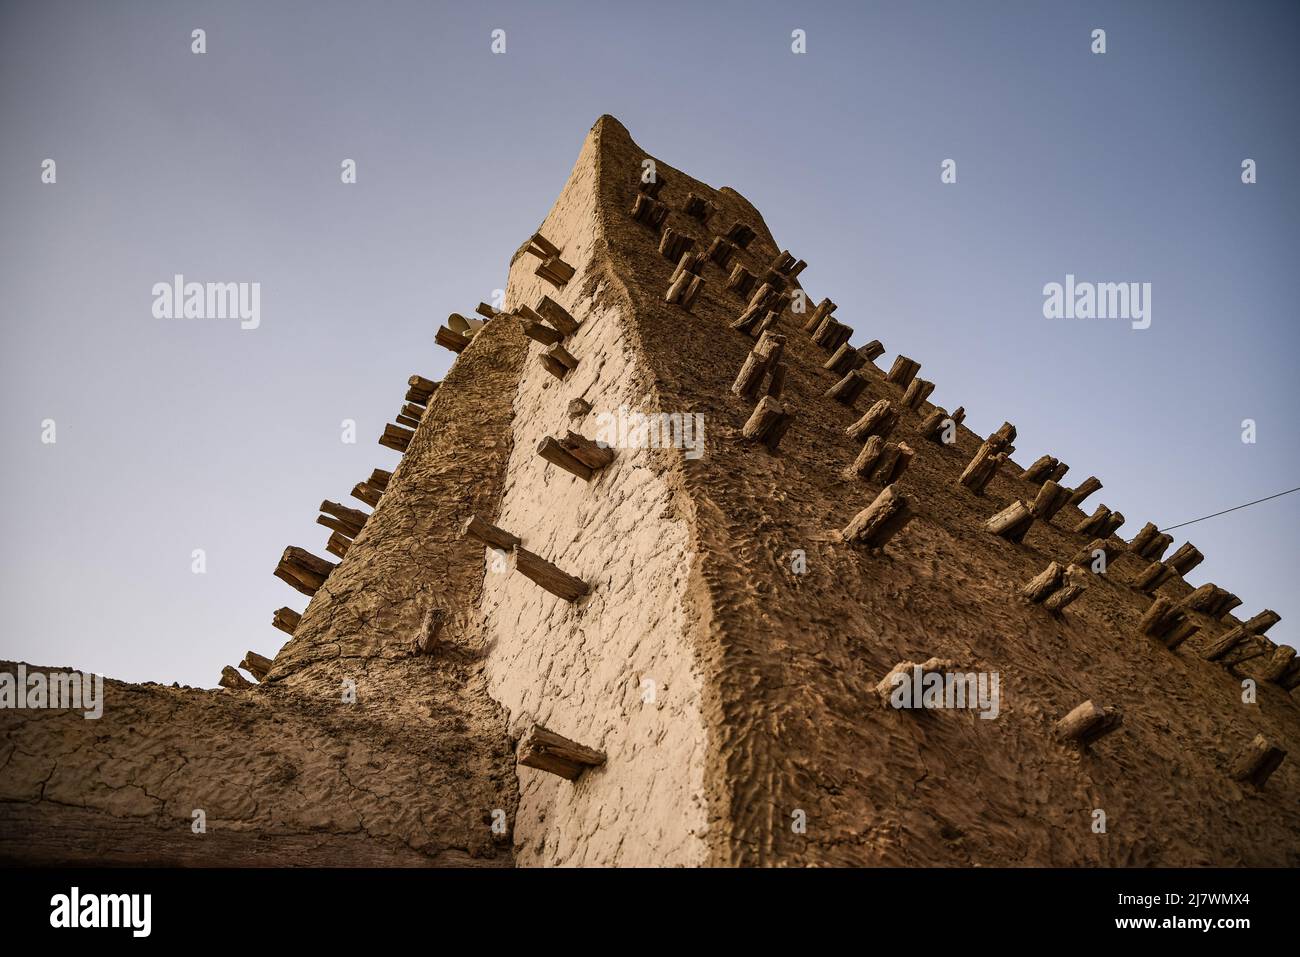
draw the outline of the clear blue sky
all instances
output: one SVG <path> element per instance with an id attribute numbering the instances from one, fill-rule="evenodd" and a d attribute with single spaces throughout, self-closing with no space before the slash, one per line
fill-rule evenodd
<path id="1" fill-rule="evenodd" d="M 919 359 L 941 405 L 964 405 L 977 432 L 1015 422 L 1022 462 L 1048 451 L 1071 464 L 1070 480 L 1096 473 L 1107 487 L 1095 498 L 1128 515 L 1127 536 L 1149 519 L 1166 526 L 1298 485 L 1295 281 L 1300 219 L 1297 5 L 1256 3 L 382 3 L 72 3 L 0 2 L 0 281 L 5 527 L 0 543 L 1 656 L 125 677 L 209 685 L 249 647 L 271 655 L 285 637 L 268 624 L 273 608 L 305 600 L 270 574 L 287 543 L 325 554 L 315 506 L 397 459 L 374 440 L 400 405 L 408 374 L 442 377 L 451 355 L 432 343 L 436 324 L 503 286 L 509 256 L 548 211 L 593 120 L 614 113 L 645 149 L 715 185 L 733 185 L 759 207 L 780 243 L 811 264 L 801 278 L 813 297 L 831 296 L 858 335 Z M 1300 493 L 1179 531 L 1208 556 L 1191 577 L 1236 591 L 1247 614 L 1271 606 L 1284 616 L 1270 636 L 1293 644 L 1300 633 L 1295 552 L 1300 526 Z M 178 272 L 196 280 L 261 282 L 262 327 L 153 319 L 151 287 Z M 1041 287 L 1070 273 L 1087 280 L 1152 282 L 1153 325 L 1043 319 Z M 338 182 L 343 158 L 358 161 L 358 185 Z M 1241 185 L 1240 162 L 1257 160 L 1259 183 Z M 957 160 L 958 183 L 940 184 L 940 161 Z M 41 184 L 40 162 L 56 159 L 58 184 Z M 1108 53 L 1091 54 L 1089 33 L 1106 29 Z M 207 30 L 207 54 L 190 53 L 192 29 Z M 358 421 L 357 444 L 340 442 L 342 419 Z M 793 29 L 807 31 L 807 55 L 789 52 Z M 1244 418 L 1257 420 L 1257 444 L 1240 442 Z M 207 574 L 191 574 L 194 548 L 207 550 Z M 494 28 L 506 30 L 507 54 L 490 53 Z M 40 443 L 45 418 L 57 421 L 57 444 Z"/>

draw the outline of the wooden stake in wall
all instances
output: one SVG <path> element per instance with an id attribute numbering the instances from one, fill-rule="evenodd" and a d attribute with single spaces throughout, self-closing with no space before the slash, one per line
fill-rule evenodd
<path id="1" fill-rule="evenodd" d="M 879 340 L 873 340 L 858 348 L 858 352 L 866 362 L 872 362 L 884 354 L 885 348 Z"/>
<path id="2" fill-rule="evenodd" d="M 1101 482 L 1094 476 L 1090 476 L 1073 491 L 1069 504 L 1079 506 L 1090 495 L 1103 487 Z"/>
<path id="3" fill-rule="evenodd" d="M 1104 558 L 1107 570 L 1118 554 L 1118 547 L 1107 540 L 1098 538 L 1093 540 L 1071 558 L 1071 563 L 1088 568 L 1097 560 L 1099 552 Z"/>
<path id="4" fill-rule="evenodd" d="M 866 361 L 859 350 L 855 350 L 847 343 L 843 343 L 831 357 L 823 363 L 823 368 L 841 376 L 858 369 L 865 365 Z"/>
<path id="5" fill-rule="evenodd" d="M 577 779 L 586 768 L 602 766 L 607 760 L 604 753 L 575 742 L 534 723 L 523 734 L 517 747 L 516 758 L 519 765 L 539 769 L 571 781 Z"/>
<path id="6" fill-rule="evenodd" d="M 685 309 L 689 309 L 701 290 L 704 281 L 702 277 L 685 270 L 680 270 L 676 279 L 669 287 L 665 296 L 665 301 L 671 304 L 676 304 Z M 687 253 L 683 257 L 691 255 Z"/>
<path id="7" fill-rule="evenodd" d="M 932 412 L 928 414 L 916 430 L 925 438 L 932 441 L 942 443 L 948 421 L 952 421 L 954 444 L 955 444 L 956 427 L 964 420 L 964 408 L 959 407 L 955 412 L 950 415 L 941 407 L 936 407 Z"/>
<path id="8" fill-rule="evenodd" d="M 1139 532 L 1135 534 L 1129 545 L 1130 550 L 1140 557 L 1148 558 L 1145 552 L 1159 533 L 1155 523 L 1147 522 Z"/>
<path id="9" fill-rule="evenodd" d="M 608 465 L 615 457 L 614 450 L 602 446 L 570 430 L 563 439 L 548 437 L 543 438 L 537 448 L 538 454 L 547 461 L 564 469 L 586 481 L 590 481 L 596 472 Z"/>
<path id="10" fill-rule="evenodd" d="M 253 676 L 256 681 L 261 682 L 269 672 L 273 664 L 272 660 L 250 650 L 246 654 L 239 666 Z"/>
<path id="11" fill-rule="evenodd" d="M 882 451 L 876 471 L 876 480 L 883 485 L 893 485 L 902 477 L 914 455 L 914 450 L 904 442 L 897 443 L 887 443 Z"/>
<path id="12" fill-rule="evenodd" d="M 1087 588 L 1080 582 L 1074 582 L 1066 585 L 1052 594 L 1042 603 L 1044 608 L 1053 615 L 1059 615 L 1063 612 L 1064 608 L 1081 596 Z"/>
<path id="13" fill-rule="evenodd" d="M 1231 628 L 1205 648 L 1202 655 L 1208 661 L 1218 661 L 1223 659 L 1241 643 L 1250 638 L 1254 637 L 1250 631 L 1242 625 L 1238 625 Z"/>
<path id="14" fill-rule="evenodd" d="M 559 342 L 548 348 L 538 359 L 546 370 L 558 379 L 563 380 L 572 369 L 576 368 L 579 360 L 566 350 Z"/>
<path id="15" fill-rule="evenodd" d="M 713 263 L 725 272 L 732 271 L 732 260 L 735 254 L 736 247 L 723 237 L 715 236 L 710 243 L 704 254 L 704 259 Z"/>
<path id="16" fill-rule="evenodd" d="M 761 390 L 764 377 L 778 366 L 781 361 L 786 340 L 785 336 L 765 331 L 747 356 L 732 386 L 733 394 L 753 400 L 757 398 Z"/>
<path id="17" fill-rule="evenodd" d="M 653 179 L 647 182 L 643 179 L 639 180 L 638 187 L 639 191 L 656 199 L 668 181 L 663 176 L 658 174 L 657 169 Z"/>
<path id="18" fill-rule="evenodd" d="M 684 213 L 702 224 L 706 224 L 716 210 L 716 205 L 704 197 L 698 196 L 693 192 L 689 192 L 684 207 Z"/>
<path id="19" fill-rule="evenodd" d="M 383 433 L 378 440 L 378 444 L 402 453 L 405 452 L 415 434 L 413 430 L 392 424 L 386 424 Z"/>
<path id="20" fill-rule="evenodd" d="M 1204 557 L 1195 546 L 1185 542 L 1167 561 L 1168 566 L 1177 573 L 1184 576 L 1202 562 Z"/>
<path id="21" fill-rule="evenodd" d="M 775 306 L 776 292 L 770 284 L 764 283 L 752 295 L 746 307 L 737 320 L 731 323 L 731 328 L 749 333 L 758 322 Z"/>
<path id="22" fill-rule="evenodd" d="M 701 254 L 693 252 L 685 252 L 681 257 L 670 278 L 670 284 L 676 282 L 683 272 L 688 272 L 697 276 L 702 275 L 705 259 Z"/>
<path id="23" fill-rule="evenodd" d="M 883 489 L 869 505 L 858 513 L 841 532 L 844 539 L 853 544 L 866 547 L 869 551 L 878 552 L 911 521 L 914 515 L 907 497 L 897 492 L 893 484 Z"/>
<path id="24" fill-rule="evenodd" d="M 1150 594 L 1170 577 L 1170 571 L 1162 562 L 1157 560 L 1149 564 L 1139 576 L 1134 585 L 1139 591 Z"/>
<path id="25" fill-rule="evenodd" d="M 830 299 L 824 297 L 815 308 L 803 325 L 803 330 L 809 332 L 816 330 L 821 324 L 824 319 L 834 312 L 837 307 Z"/>
<path id="26" fill-rule="evenodd" d="M 318 557 L 299 547 L 289 546 L 283 554 L 274 572 L 275 576 L 289 584 L 301 593 L 311 597 L 322 585 L 337 565 Z"/>
<path id="27" fill-rule="evenodd" d="M 274 611 L 272 622 L 274 627 L 285 632 L 292 637 L 301 619 L 299 613 L 287 607 L 283 607 Z"/>
<path id="28" fill-rule="evenodd" d="M 958 671 L 961 665 L 955 660 L 934 656 L 920 663 L 910 660 L 900 661 L 875 685 L 874 691 L 882 706 L 891 710 L 920 710 L 924 707 L 914 702 L 912 708 L 900 708 L 894 700 L 894 695 L 903 680 L 909 682 L 918 676 L 923 682 L 932 674 L 943 676 Z"/>
<path id="29" fill-rule="evenodd" d="M 1180 605 L 1187 610 L 1206 614 L 1215 619 L 1222 617 L 1241 603 L 1240 598 L 1210 582 L 1195 589 L 1180 601 Z"/>
<path id="30" fill-rule="evenodd" d="M 568 336 L 577 332 L 581 323 L 558 303 L 549 296 L 543 296 L 537 306 L 535 312 L 541 315 L 543 319 L 564 336 Z"/>
<path id="31" fill-rule="evenodd" d="M 802 260 L 797 260 L 786 250 L 778 254 L 771 264 L 770 269 L 788 278 L 792 279 L 798 276 L 808 264 Z"/>
<path id="32" fill-rule="evenodd" d="M 571 281 L 575 273 L 575 269 L 557 257 L 543 261 L 534 270 L 535 275 L 547 281 L 556 287 L 561 288 Z"/>
<path id="33" fill-rule="evenodd" d="M 337 531 L 333 531 L 330 536 L 326 544 L 326 551 L 341 559 L 345 556 L 351 544 L 351 539 Z"/>
<path id="34" fill-rule="evenodd" d="M 676 263 L 680 260 L 682 254 L 692 249 L 695 243 L 693 238 L 670 227 L 666 227 L 662 230 L 659 246 L 659 252 L 671 262 Z"/>
<path id="35" fill-rule="evenodd" d="M 726 234 L 726 238 L 742 250 L 747 248 L 754 238 L 756 238 L 756 233 L 746 225 L 737 222 Z"/>
<path id="36" fill-rule="evenodd" d="M 435 337 L 435 343 L 457 354 L 461 353 L 469 344 L 470 339 L 462 334 L 454 331 L 444 324 L 438 328 Z"/>
<path id="37" fill-rule="evenodd" d="M 558 331 L 543 323 L 527 319 L 521 317 L 521 323 L 524 334 L 529 338 L 540 343 L 546 348 L 562 341 L 563 337 Z"/>
<path id="38" fill-rule="evenodd" d="M 521 544 L 521 539 L 514 535 L 482 519 L 476 515 L 472 515 L 463 525 L 461 531 L 462 536 L 475 538 L 487 547 L 508 551 Z"/>
<path id="39" fill-rule="evenodd" d="M 827 317 L 812 334 L 813 342 L 826 351 L 833 353 L 850 340 L 853 333 L 853 328 L 843 324 L 832 317 Z"/>
<path id="40" fill-rule="evenodd" d="M 590 587 L 581 579 L 563 572 L 556 566 L 517 544 L 512 553 L 515 569 L 535 583 L 565 601 L 574 602 L 588 593 Z"/>
<path id="41" fill-rule="evenodd" d="M 412 642 L 412 651 L 418 655 L 429 655 L 434 653 L 437 647 L 441 631 L 447 620 L 448 616 L 446 609 L 431 605 L 426 612 L 417 633 Z"/>
<path id="42" fill-rule="evenodd" d="M 985 524 L 985 529 L 998 536 L 1017 543 L 1022 542 L 1027 532 L 1033 525 L 1034 517 L 1029 503 L 1019 500 L 1014 502 L 990 518 Z"/>
<path id="43" fill-rule="evenodd" d="M 1232 778 L 1249 784 L 1258 789 L 1262 789 L 1270 776 L 1281 764 L 1287 753 L 1285 749 L 1272 744 L 1261 734 L 1257 734 L 1254 738 L 1232 761 L 1229 771 Z"/>
<path id="44" fill-rule="evenodd" d="M 635 198 L 631 210 L 631 216 L 637 222 L 651 228 L 658 228 L 664 221 L 668 214 L 668 207 L 663 203 L 644 193 L 639 192 Z"/>
<path id="45" fill-rule="evenodd" d="M 842 404 L 850 407 L 865 390 L 869 382 L 869 378 L 858 369 L 849 372 L 841 379 L 824 393 L 824 397 L 832 399 Z"/>
<path id="46" fill-rule="evenodd" d="M 793 413 L 787 411 L 778 400 L 769 395 L 761 398 L 750 417 L 742 428 L 742 437 L 753 442 L 760 442 L 771 451 L 775 452 L 782 438 L 788 430 L 793 418 Z"/>
<path id="47" fill-rule="evenodd" d="M 1265 631 L 1281 618 L 1272 610 L 1267 610 L 1228 630 L 1204 650 L 1203 655 L 1207 660 L 1215 661 L 1221 660 L 1240 643 L 1250 638 L 1257 638 L 1263 635 Z M 1210 585 L 1210 599 L 1216 598 L 1213 590 L 1215 586 Z"/>
<path id="48" fill-rule="evenodd" d="M 1273 610 L 1266 609 L 1248 620 L 1243 626 L 1255 634 L 1262 635 L 1281 620 L 1281 616 Z"/>
<path id="49" fill-rule="evenodd" d="M 1067 503 L 1071 493 L 1070 489 L 1060 486 L 1054 480 L 1048 479 L 1043 483 L 1033 504 L 1032 509 L 1035 518 L 1044 521 L 1049 521 Z"/>
<path id="50" fill-rule="evenodd" d="M 229 690 L 243 690 L 253 687 L 253 683 L 244 678 L 234 667 L 227 665 L 222 668 L 221 676 L 218 683 L 220 686 Z"/>
<path id="51" fill-rule="evenodd" d="M 1049 455 L 1043 455 L 1021 473 L 1020 478 L 1031 482 L 1040 483 L 1049 480 L 1060 461 Z"/>
<path id="52" fill-rule="evenodd" d="M 879 463 L 884 450 L 885 443 L 883 438 L 879 435 L 870 435 L 848 470 L 848 475 L 866 480 L 874 473 Z"/>
<path id="53" fill-rule="evenodd" d="M 1082 749 L 1086 749 L 1101 738 L 1122 726 L 1122 713 L 1119 709 L 1111 707 L 1102 708 L 1087 700 L 1075 708 L 1056 723 L 1055 730 L 1057 736 L 1064 740 L 1074 743 Z"/>
<path id="54" fill-rule="evenodd" d="M 427 406 L 428 402 L 440 386 L 440 382 L 427 379 L 419 375 L 411 375 L 408 380 L 408 391 L 405 398 L 407 402 L 415 403 L 421 406 Z"/>
<path id="55" fill-rule="evenodd" d="M 872 405 L 862 417 L 847 427 L 846 432 L 855 441 L 864 441 L 871 435 L 879 435 L 883 438 L 888 438 L 898 421 L 898 414 L 888 399 L 880 399 Z"/>
<path id="56" fill-rule="evenodd" d="M 567 601 L 573 602 L 587 594 L 590 588 L 584 581 L 561 570 L 551 563 L 523 547 L 519 538 L 475 516 L 471 516 L 462 527 L 462 536 L 476 538 L 488 547 L 509 551 L 514 569 L 551 593 Z"/>
<path id="57" fill-rule="evenodd" d="M 535 233 L 530 239 L 525 252 L 540 259 L 540 263 L 535 270 L 535 274 L 559 288 L 567 284 L 574 277 L 575 269 L 560 258 L 560 250 L 539 233 Z"/>
<path id="58" fill-rule="evenodd" d="M 1046 569 L 1033 579 L 1022 589 L 1021 594 L 1026 600 L 1032 603 L 1040 603 L 1063 585 L 1066 568 L 1060 562 L 1052 561 Z"/>
<path id="59" fill-rule="evenodd" d="M 893 383 L 904 389 L 908 386 L 919 371 L 922 364 L 900 354 L 896 359 L 887 377 L 888 381 Z"/>
<path id="60" fill-rule="evenodd" d="M 1179 634 L 1187 621 L 1185 613 L 1166 597 L 1157 597 L 1140 620 L 1138 628 L 1140 633 L 1156 639 L 1168 641 L 1168 639 Z"/>
<path id="61" fill-rule="evenodd" d="M 726 284 L 726 289 L 735 293 L 744 298 L 749 297 L 755 289 L 756 277 L 747 270 L 743 265 L 735 264 L 732 268 Z"/>
<path id="62" fill-rule="evenodd" d="M 1006 445 L 996 433 L 983 443 L 959 478 L 957 482 L 977 495 L 983 495 L 984 490 L 997 472 L 999 467 L 1007 458 Z"/>
<path id="63" fill-rule="evenodd" d="M 1100 537 L 1106 537 L 1110 534 L 1110 530 L 1113 523 L 1112 517 L 1114 513 L 1102 503 L 1092 515 L 1077 523 L 1073 530 L 1077 533 Z M 1122 523 L 1123 519 L 1122 513 L 1119 517 L 1119 522 Z"/>
<path id="64" fill-rule="evenodd" d="M 319 509 L 323 514 L 317 518 L 317 523 L 341 533 L 351 539 L 358 535 L 369 517 L 367 513 L 325 499 L 321 504 Z"/>
<path id="65" fill-rule="evenodd" d="M 934 383 L 915 377 L 908 385 L 904 393 L 902 401 L 903 405 L 912 410 L 918 410 L 935 388 Z"/>
<path id="66" fill-rule="evenodd" d="M 380 469 L 375 469 L 368 480 L 355 486 L 351 492 L 352 496 L 361 500 L 372 507 L 377 506 L 381 496 L 388 486 L 393 473 Z"/>
<path id="67" fill-rule="evenodd" d="M 1296 657 L 1296 649 L 1290 646 L 1283 645 L 1276 646 L 1268 662 L 1260 669 L 1260 676 L 1265 680 L 1280 683 L 1283 678 L 1291 669 L 1294 665 Z"/>

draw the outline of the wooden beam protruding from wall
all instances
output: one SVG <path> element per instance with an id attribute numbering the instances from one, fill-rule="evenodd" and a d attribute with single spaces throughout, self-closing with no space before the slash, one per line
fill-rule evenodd
<path id="1" fill-rule="evenodd" d="M 870 551 L 878 552 L 915 517 L 909 499 L 897 491 L 895 485 L 889 485 L 880 492 L 870 504 L 855 515 L 841 532 L 844 539 L 852 544 L 864 546 Z"/>
<path id="2" fill-rule="evenodd" d="M 538 456 L 586 481 L 590 481 L 598 471 L 612 462 L 615 456 L 614 450 L 599 445 L 575 432 L 568 431 L 564 438 L 544 437 L 537 447 Z"/>
<path id="3" fill-rule="evenodd" d="M 303 594 L 311 596 L 320 588 L 337 565 L 320 558 L 297 546 L 288 546 L 283 554 L 275 570 L 274 574 Z"/>
<path id="4" fill-rule="evenodd" d="M 606 756 L 603 752 L 590 748 L 550 731 L 538 724 L 532 723 L 521 737 L 516 750 L 517 764 L 545 771 L 571 781 L 577 779 L 586 769 L 603 765 L 606 761 Z"/>
<path id="5" fill-rule="evenodd" d="M 1057 736 L 1078 746 L 1082 749 L 1086 749 L 1101 738 L 1117 730 L 1122 724 L 1123 718 L 1122 713 L 1118 708 L 1098 706 L 1088 699 L 1073 709 L 1056 723 L 1054 730 Z"/>

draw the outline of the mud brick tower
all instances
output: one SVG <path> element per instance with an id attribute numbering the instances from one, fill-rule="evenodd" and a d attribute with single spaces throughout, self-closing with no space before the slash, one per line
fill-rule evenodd
<path id="1" fill-rule="evenodd" d="M 804 263 L 774 241 L 757 210 L 732 188 L 713 189 L 642 150 L 614 118 L 598 119 L 548 216 L 512 256 L 504 306 L 453 314 L 421 348 L 447 347 L 458 355 L 441 383 L 414 374 L 380 443 L 402 455 L 395 469 L 378 468 L 351 491 L 361 508 L 328 499 L 319 506 L 327 543 L 286 549 L 274 573 L 310 599 L 305 611 L 276 610 L 273 623 L 291 637 L 272 657 L 251 653 L 212 690 L 107 682 L 101 720 L 68 711 L 0 711 L 0 858 L 42 863 L 524 865 L 1300 865 L 1300 772 L 1286 756 L 1300 741 L 1295 652 L 1265 637 L 1275 613 L 1236 618 L 1237 598 L 1218 585 L 1185 582 L 1202 555 L 1148 524 L 1126 542 L 1117 503 L 1079 507 L 1104 487 L 1097 477 L 1067 484 L 1067 466 L 1050 456 L 1017 466 L 1012 423 L 983 438 L 966 429 L 959 397 L 921 377 L 922 363 L 873 340 L 869 323 L 800 287 Z M 998 674 L 1001 708 L 993 721 L 971 711 L 913 714 L 882 706 L 877 686 L 899 667 Z M 596 442 L 600 423 L 627 414 L 704 417 L 703 454 Z M 1245 678 L 1256 684 L 1255 703 L 1242 703 Z M 1094 810 L 1105 810 L 1106 834 L 1093 831 Z"/>

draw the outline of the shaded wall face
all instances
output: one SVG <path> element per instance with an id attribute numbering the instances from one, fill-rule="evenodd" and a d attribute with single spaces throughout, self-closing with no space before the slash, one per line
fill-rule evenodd
<path id="1" fill-rule="evenodd" d="M 1233 755 L 1257 733 L 1286 747 L 1300 728 L 1294 697 L 1260 677 L 1263 656 L 1232 670 L 1200 658 L 1236 619 L 1192 615 L 1202 630 L 1176 651 L 1138 633 L 1138 622 L 1152 600 L 1132 586 L 1147 563 L 1124 549 L 1060 617 L 1020 599 L 1019 589 L 1051 561 L 1068 562 L 1096 536 L 1075 530 L 1086 513 L 1070 505 L 1014 545 L 985 531 L 986 519 L 1016 499 L 1033 500 L 1039 489 L 1008 461 L 980 496 L 956 482 L 983 439 L 961 427 L 954 447 L 924 440 L 916 429 L 934 404 L 903 408 L 903 390 L 884 376 L 898 352 L 926 361 L 907 341 L 888 341 L 864 393 L 850 409 L 824 395 L 837 379 L 797 315 L 787 311 L 774 331 L 786 335 L 784 406 L 796 416 L 776 455 L 739 438 L 753 405 L 728 391 L 753 341 L 730 327 L 745 303 L 723 289 L 726 273 L 706 263 L 703 290 L 688 314 L 663 302 L 672 266 L 655 254 L 656 235 L 625 216 L 637 188 L 628 176 L 604 231 L 634 304 L 629 332 L 662 403 L 708 414 L 708 454 L 680 469 L 689 502 L 697 572 L 707 592 L 708 620 L 693 632 L 697 660 L 707 663 L 702 709 L 708 742 L 705 770 L 711 861 L 720 864 L 941 865 L 1295 865 L 1295 765 L 1285 761 L 1261 793 L 1242 786 L 1225 772 Z M 844 472 L 861 447 L 845 428 L 882 397 L 902 412 L 890 441 L 907 443 L 916 452 L 897 488 L 911 499 L 917 516 L 878 556 L 846 545 L 837 534 L 883 487 Z M 989 721 L 970 711 L 917 715 L 882 709 L 872 689 L 895 663 L 950 658 L 965 672 L 1000 676 L 1000 712 Z M 705 243 L 740 219 L 759 234 L 740 260 L 751 272 L 765 268 L 779 250 L 756 211 L 732 190 L 710 188 L 663 164 L 670 225 Z M 1122 731 L 1083 754 L 1054 739 L 1053 723 L 1086 698 L 1124 712 Z M 681 215 L 688 191 L 713 198 L 720 210 L 704 228 Z M 876 337 L 874 319 L 846 305 L 835 317 L 857 328 L 854 345 Z M 1175 575 L 1159 592 L 1177 600 L 1191 587 Z M 1258 680 L 1258 702 L 1243 702 L 1244 677 Z M 936 391 L 951 408 L 963 401 L 940 381 Z M 1086 508 L 1123 505 L 1105 493 L 1086 502 Z M 1098 808 L 1110 818 L 1105 835 L 1092 829 Z M 1086 464 L 1076 463 L 1070 482 L 1090 474 Z"/>
<path id="2" fill-rule="evenodd" d="M 618 448 L 615 460 L 588 482 L 547 463 L 535 453 L 540 439 L 573 430 L 593 439 L 620 407 L 643 410 L 658 404 L 636 362 L 637 347 L 629 338 L 630 317 L 617 278 L 590 269 L 598 228 L 596 149 L 590 137 L 571 179 L 540 231 L 579 272 L 561 291 L 533 276 L 537 259 L 524 254 L 512 266 L 506 306 L 531 305 L 549 294 L 583 324 L 565 343 L 580 365 L 560 382 L 537 362 L 542 347 L 534 343 L 515 398 L 512 448 L 497 525 L 523 538 L 523 546 L 591 584 L 591 594 L 577 603 L 564 602 L 493 559 L 489 549 L 482 607 L 490 649 L 487 666 L 489 688 L 517 726 L 526 713 L 556 732 L 606 752 L 609 761 L 573 782 L 527 767 L 519 767 L 520 803 L 513 830 L 518 863 L 524 865 L 684 865 L 704 862 L 703 768 L 705 736 L 698 708 L 702 691 L 683 605 L 691 566 L 689 527 L 673 483 L 677 452 Z M 591 412 L 572 419 L 567 408 L 575 397 L 591 403 Z"/>
<path id="3" fill-rule="evenodd" d="M 78 714 L 3 710 L 0 720 L 0 859 L 44 863 L 179 863 L 201 865 L 509 865 L 509 846 L 490 831 L 492 811 L 514 814 L 515 778 L 504 713 L 488 696 L 473 619 L 482 580 L 482 553 L 461 539 L 458 528 L 467 514 L 495 511 L 511 441 L 510 418 L 524 347 L 518 327 L 492 322 L 459 360 L 434 399 L 379 504 L 342 561 L 310 602 L 294 637 L 279 651 L 269 681 L 244 691 L 208 691 L 106 683 L 103 720 L 86 721 Z M 414 640 L 432 603 L 448 612 L 434 654 L 414 655 Z M 304 501 L 304 545 L 319 555 L 323 528 L 306 525 L 314 502 Z M 195 809 L 206 814 L 207 832 L 190 831 Z M 392 454 L 375 446 L 375 462 L 391 467 Z M 395 407 L 406 385 L 393 383 Z M 344 680 L 351 682 L 355 696 L 342 695 Z"/>
<path id="4" fill-rule="evenodd" d="M 430 607 L 437 606 L 447 612 L 442 640 L 462 642 L 470 625 L 468 611 L 477 601 L 482 569 L 477 552 L 460 536 L 460 524 L 472 513 L 491 513 L 497 506 L 511 440 L 512 397 L 525 353 L 524 339 L 515 324 L 490 323 L 459 358 L 431 400 L 405 453 L 394 467 L 392 453 L 375 445 L 375 463 L 394 472 L 389 486 L 339 565 L 312 599 L 291 641 L 277 655 L 272 677 L 297 687 L 312 680 L 317 667 L 328 662 L 362 671 L 377 662 L 408 658 Z M 405 383 L 393 383 L 393 408 L 400 406 Z M 341 488 L 335 498 L 359 507 Z M 313 543 L 322 536 L 312 535 L 303 539 Z"/>

